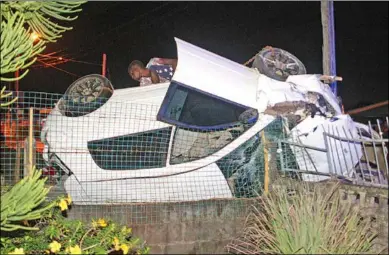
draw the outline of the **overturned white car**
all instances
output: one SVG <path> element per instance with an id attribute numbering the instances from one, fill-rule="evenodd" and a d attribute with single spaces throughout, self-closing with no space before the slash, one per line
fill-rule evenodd
<path id="1" fill-rule="evenodd" d="M 336 97 L 327 85 L 321 82 L 318 75 L 306 75 L 304 66 L 297 61 L 281 61 L 285 68 L 290 68 L 290 75 L 281 74 L 278 80 L 275 73 L 264 75 L 258 69 L 246 67 L 177 39 L 178 65 L 171 82 L 148 86 L 114 90 L 107 79 L 99 75 L 91 75 L 81 78 L 72 84 L 47 119 L 42 132 L 42 141 L 46 144 L 44 156 L 48 164 L 58 166 L 69 175 L 64 184 L 66 190 L 77 204 L 140 202 L 188 201 L 215 198 L 250 197 L 261 187 L 263 172 L 261 165 L 263 161 L 260 132 L 266 128 L 283 129 L 283 125 L 278 125 L 278 114 L 294 120 L 295 124 L 291 129 L 305 133 L 304 142 L 320 146 L 324 142 L 312 131 L 319 125 L 326 126 L 337 125 L 351 131 L 352 135 L 358 136 L 356 126 L 349 116 L 343 115 Z M 317 151 L 310 156 L 316 157 L 319 171 L 328 172 L 328 159 Z M 354 157 L 343 154 L 344 160 L 349 162 L 351 166 L 357 165 L 360 151 L 349 151 Z M 284 103 L 291 103 L 295 109 L 280 110 Z M 345 169 L 343 174 L 347 174 L 349 169 Z M 309 174 L 304 179 L 310 180 Z"/>

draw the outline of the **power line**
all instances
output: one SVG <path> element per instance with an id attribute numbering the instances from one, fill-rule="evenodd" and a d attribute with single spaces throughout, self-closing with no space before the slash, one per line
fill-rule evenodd
<path id="1" fill-rule="evenodd" d="M 73 62 L 87 64 L 91 65 L 102 66 L 102 64 L 92 63 L 93 62 L 82 61 L 71 59 L 66 59 L 70 62 Z"/>
<path id="2" fill-rule="evenodd" d="M 134 18 L 124 23 L 119 25 L 114 28 L 108 30 L 96 36 L 95 37 L 94 42 L 95 44 L 95 40 L 102 37 L 102 36 L 106 35 L 112 31 L 116 30 L 118 29 L 129 25 L 141 18 L 158 10 L 172 3 L 170 2 L 166 2 L 168 3 L 164 3 L 151 10 L 140 15 L 135 16 Z M 91 49 L 93 49 L 93 47 L 89 47 L 88 49 L 84 50 L 82 49 L 77 52 L 80 53 L 84 51 L 88 51 Z M 63 49 L 66 50 L 70 48 L 68 48 Z"/>
<path id="3" fill-rule="evenodd" d="M 48 58 L 53 56 L 51 55 L 54 55 L 63 51 L 63 49 L 61 49 L 61 50 L 45 54 L 38 54 L 38 56 L 44 57 Z"/>
<path id="4" fill-rule="evenodd" d="M 102 66 L 102 64 L 94 63 L 85 61 L 81 61 L 73 59 L 70 59 L 62 57 L 54 57 L 50 58 L 42 59 L 37 59 L 39 60 L 45 63 L 46 64 L 40 64 L 31 66 L 32 68 L 47 67 L 48 64 L 53 65 L 66 64 L 64 63 L 71 62 L 80 63 L 85 64 L 98 66 Z M 44 60 L 54 60 L 51 62 L 44 62 Z"/>
<path id="5" fill-rule="evenodd" d="M 75 74 L 62 69 L 54 66 L 55 65 L 48 64 L 40 60 L 37 60 L 37 61 L 50 66 L 53 68 L 68 74 L 74 76 L 78 78 L 82 77 L 80 76 Z"/>
<path id="6" fill-rule="evenodd" d="M 373 109 L 387 105 L 389 105 L 389 101 L 387 100 L 385 101 L 374 104 L 362 107 L 355 109 L 353 109 L 347 112 L 347 114 L 351 115 L 360 113 L 361 112 L 367 111 Z"/>
<path id="7" fill-rule="evenodd" d="M 44 59 L 40 60 L 38 59 L 39 62 L 44 63 L 41 65 L 35 65 L 31 68 L 37 68 L 41 67 L 43 68 L 48 66 L 59 70 L 74 76 L 79 77 L 78 75 L 68 72 L 65 70 L 55 67 L 55 65 L 63 64 L 69 62 L 81 63 L 86 64 L 98 66 L 103 66 L 100 64 L 84 61 L 76 60 L 73 58 L 56 57 L 52 55 L 64 51 L 69 48 L 65 48 L 58 51 L 46 54 L 41 54 L 37 55 Z M 109 33 L 114 30 L 118 30 L 120 28 L 127 26 L 144 17 L 159 10 L 168 5 L 172 3 L 168 2 L 161 5 L 149 11 L 135 17 L 129 21 L 114 28 L 100 34 L 95 38 L 99 38 Z M 83 50 L 78 51 L 77 53 L 86 52 L 76 58 L 82 58 L 91 53 L 92 52 L 96 51 L 96 47 L 90 47 L 90 48 Z M 178 11 L 189 8 L 187 3 L 184 8 L 180 7 L 166 13 L 164 14 L 170 14 L 170 16 Z M 127 31 L 117 36 L 117 40 L 118 39 L 131 31 Z M 57 60 L 49 63 L 42 61 L 43 60 L 52 60 Z M 113 44 L 114 40 L 110 40 L 112 41 L 106 46 Z M 163 14 L 162 19 L 168 16 Z"/>
<path id="8" fill-rule="evenodd" d="M 36 64 L 32 66 L 31 67 L 31 68 L 46 67 L 47 67 L 48 64 L 55 65 L 66 63 L 68 61 L 62 56 L 56 56 L 54 55 L 58 53 L 63 51 L 62 50 L 58 51 L 45 54 L 38 54 L 38 59 L 36 59 L 42 61 L 46 64 L 42 65 Z"/>
<path id="9" fill-rule="evenodd" d="M 91 53 L 97 50 L 94 46 L 94 48 L 90 47 L 92 48 L 89 48 L 87 52 L 86 52 L 77 58 L 82 58 Z M 175 13 L 179 11 L 184 10 L 188 8 L 188 2 L 183 8 L 181 7 L 176 9 L 172 11 L 170 11 L 171 14 Z M 127 31 L 125 32 L 124 32 L 119 35 L 118 35 L 116 39 L 118 39 L 124 35 L 130 32 L 131 31 Z M 114 43 L 115 40 L 112 39 L 110 43 L 109 43 L 104 46 L 108 46 Z M 166 18 L 166 15 L 165 15 L 161 17 L 159 18 L 162 19 Z M 165 13 L 167 14 L 170 12 Z"/>
<path id="10" fill-rule="evenodd" d="M 59 65 L 68 62 L 68 61 L 61 60 L 49 62 L 45 62 L 42 60 L 36 60 L 44 63 L 46 64 L 37 64 L 30 67 L 34 69 L 47 68 L 53 66 Z"/>

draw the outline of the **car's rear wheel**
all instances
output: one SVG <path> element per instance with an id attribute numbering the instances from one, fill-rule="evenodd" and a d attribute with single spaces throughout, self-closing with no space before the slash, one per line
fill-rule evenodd
<path id="1" fill-rule="evenodd" d="M 85 115 L 94 111 L 101 107 L 112 96 L 113 92 L 113 87 L 110 82 L 106 77 L 97 74 L 93 74 L 82 77 L 69 86 L 63 98 L 60 103 L 59 108 L 63 114 L 69 117 L 76 117 Z"/>
<path id="2" fill-rule="evenodd" d="M 277 48 L 267 47 L 260 51 L 254 60 L 252 67 L 257 68 L 259 72 L 273 79 L 281 81 L 285 81 L 289 75 L 299 75 L 306 74 L 306 69 L 302 62 L 296 57 L 290 53 L 284 50 Z"/>

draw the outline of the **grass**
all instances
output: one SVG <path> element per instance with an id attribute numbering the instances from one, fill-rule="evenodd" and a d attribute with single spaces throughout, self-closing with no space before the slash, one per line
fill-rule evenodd
<path id="1" fill-rule="evenodd" d="M 284 186 L 279 188 L 275 188 L 271 193 L 258 199 L 246 221 L 246 225 L 242 237 L 234 241 L 227 247 L 230 253 L 239 254 L 363 254 L 378 253 L 373 251 L 373 242 L 378 234 L 372 229 L 370 220 L 361 218 L 358 209 L 350 203 L 342 203 L 338 189 L 338 184 L 328 189 L 320 190 L 317 185 L 312 189 L 306 184 L 301 184 L 294 188 L 293 196 Z"/>

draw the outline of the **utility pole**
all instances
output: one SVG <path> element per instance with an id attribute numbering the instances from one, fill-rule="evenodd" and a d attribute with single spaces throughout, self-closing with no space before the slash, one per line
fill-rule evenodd
<path id="1" fill-rule="evenodd" d="M 322 49 L 323 63 L 323 75 L 336 76 L 336 68 L 335 45 L 335 33 L 334 16 L 333 1 L 321 0 L 321 17 L 322 21 L 323 43 Z M 337 97 L 337 85 L 336 80 L 330 84 L 333 92 Z"/>
<path id="2" fill-rule="evenodd" d="M 106 59 L 106 55 L 107 54 L 103 53 L 102 68 L 102 76 L 106 77 L 106 61 L 107 57 Z"/>

